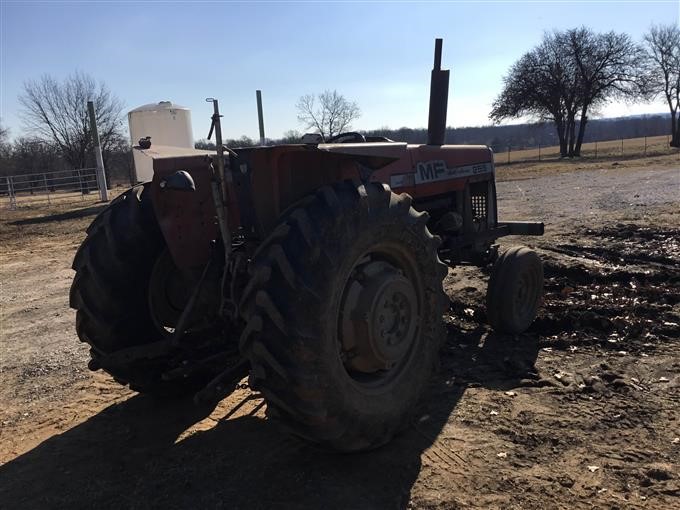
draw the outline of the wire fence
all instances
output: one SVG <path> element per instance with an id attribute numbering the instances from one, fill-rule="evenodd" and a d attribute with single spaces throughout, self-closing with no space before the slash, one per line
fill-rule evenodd
<path id="1" fill-rule="evenodd" d="M 656 136 L 583 143 L 579 157 L 591 159 L 638 156 L 646 156 L 670 154 L 679 152 L 670 146 L 670 136 Z M 494 152 L 494 157 L 496 165 L 508 164 L 521 162 L 544 161 L 556 160 L 561 158 L 559 146 L 536 146 L 532 147 L 524 146 L 520 147 L 507 145 L 504 149 L 498 146 Z"/>
<path id="2" fill-rule="evenodd" d="M 99 192 L 97 183 L 96 168 L 86 168 L 73 170 L 44 172 L 0 177 L 0 203 L 4 206 L 13 209 L 23 206 L 64 203 L 82 201 L 94 201 L 99 200 Z"/>

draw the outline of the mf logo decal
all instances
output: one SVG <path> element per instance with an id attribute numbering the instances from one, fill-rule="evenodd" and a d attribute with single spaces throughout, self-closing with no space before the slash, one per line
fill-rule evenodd
<path id="1" fill-rule="evenodd" d="M 493 172 L 493 167 L 490 162 L 449 168 L 443 160 L 434 160 L 426 162 L 420 162 L 416 163 L 415 182 L 417 184 L 428 183 L 441 181 L 474 175 Z"/>
<path id="2" fill-rule="evenodd" d="M 472 176 L 480 174 L 493 173 L 493 166 L 490 162 L 471 165 L 448 168 L 443 160 L 435 160 L 426 162 L 417 162 L 415 173 L 396 174 L 390 177 L 390 184 L 391 188 L 410 187 L 419 184 L 429 183 Z"/>
<path id="3" fill-rule="evenodd" d="M 447 170 L 445 162 L 442 160 L 433 160 L 435 161 L 423 162 L 418 162 L 416 166 L 416 182 L 433 181 L 439 180 L 438 177 L 442 176 Z"/>

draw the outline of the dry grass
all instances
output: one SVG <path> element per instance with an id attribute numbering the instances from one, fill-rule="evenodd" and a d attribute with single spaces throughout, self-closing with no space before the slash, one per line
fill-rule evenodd
<path id="1" fill-rule="evenodd" d="M 581 152 L 581 158 L 600 158 L 641 157 L 677 153 L 677 149 L 669 148 L 669 136 L 657 136 L 655 137 L 645 137 L 596 142 L 583 144 Z M 559 146 L 545 147 L 505 152 L 495 153 L 495 163 L 499 165 L 516 162 L 551 160 L 560 159 Z"/>
<path id="2" fill-rule="evenodd" d="M 577 171 L 597 170 L 609 168 L 616 168 L 621 170 L 628 169 L 632 171 L 650 168 L 659 170 L 669 168 L 675 168 L 679 170 L 678 177 L 680 184 L 680 151 L 676 150 L 672 153 L 643 157 L 630 156 L 605 158 L 599 159 L 585 158 L 525 161 L 521 163 L 496 166 L 496 180 L 500 181 L 530 179 L 535 177 L 555 175 Z"/>

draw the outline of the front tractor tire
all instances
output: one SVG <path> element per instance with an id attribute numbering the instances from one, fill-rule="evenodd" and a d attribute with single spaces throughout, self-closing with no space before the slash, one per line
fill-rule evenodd
<path id="1" fill-rule="evenodd" d="M 526 247 L 520 246 L 515 246 L 502 253 L 493 265 L 487 291 L 487 314 L 490 325 L 496 332 L 510 334 L 518 334 L 527 330 L 535 318 L 543 296 L 544 271 L 542 261 L 536 252 Z"/>
<path id="2" fill-rule="evenodd" d="M 167 259 L 164 241 L 153 211 L 148 184 L 134 187 L 112 201 L 108 207 L 96 217 L 87 230 L 87 236 L 76 253 L 72 266 L 76 273 L 70 290 L 70 306 L 76 310 L 76 329 L 79 339 L 90 346 L 91 361 L 88 366 L 94 370 L 102 368 L 122 384 L 127 384 L 135 391 L 166 397 L 186 394 L 201 387 L 206 381 L 207 375 L 203 374 L 185 379 L 166 381 L 161 376 L 170 368 L 168 359 L 163 358 L 128 364 L 106 365 L 107 356 L 123 349 L 155 342 L 168 336 L 168 332 L 159 327 L 159 320 L 152 310 L 150 295 L 150 283 L 154 275 Z"/>
<path id="3" fill-rule="evenodd" d="M 437 257 L 438 238 L 432 236 L 426 226 L 428 215 L 412 209 L 410 196 L 394 194 L 386 185 L 374 183 L 358 186 L 345 183 L 322 188 L 285 213 L 282 220 L 257 251 L 251 263 L 251 279 L 242 296 L 241 311 L 247 323 L 240 341 L 241 352 L 251 363 L 250 385 L 263 394 L 267 402 L 267 413 L 295 435 L 335 450 L 352 451 L 371 449 L 384 444 L 411 421 L 438 359 L 438 351 L 444 337 L 442 315 L 448 302 L 441 285 L 448 268 Z"/>

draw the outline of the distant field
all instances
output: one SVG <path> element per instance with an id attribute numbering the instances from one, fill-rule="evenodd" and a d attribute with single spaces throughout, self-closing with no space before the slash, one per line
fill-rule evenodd
<path id="1" fill-rule="evenodd" d="M 675 149 L 668 147 L 669 137 L 665 136 L 645 137 L 587 143 L 583 144 L 581 152 L 581 158 L 622 157 L 671 154 Z M 516 162 L 559 159 L 559 146 L 546 147 L 507 151 L 495 153 L 495 162 L 499 165 Z"/>

